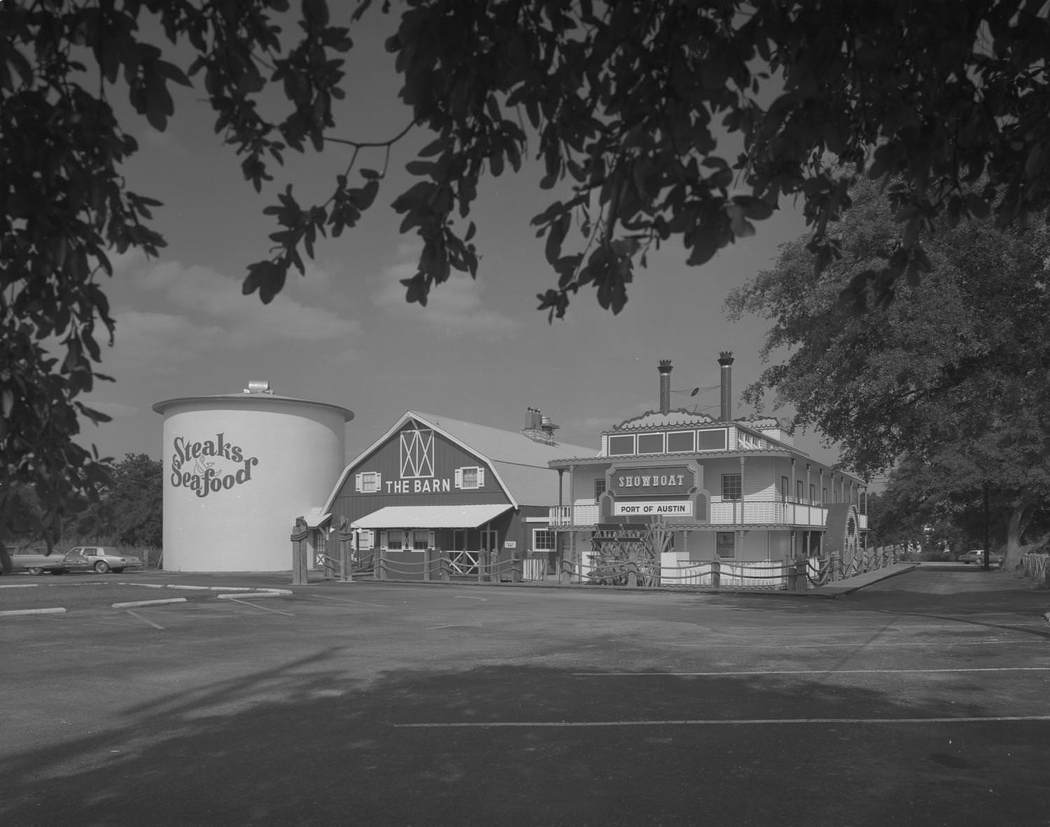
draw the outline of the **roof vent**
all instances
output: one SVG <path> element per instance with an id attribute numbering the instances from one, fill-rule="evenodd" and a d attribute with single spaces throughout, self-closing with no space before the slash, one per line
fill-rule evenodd
<path id="1" fill-rule="evenodd" d="M 274 391 L 271 388 L 268 380 L 253 380 L 248 382 L 247 387 L 243 389 L 243 393 L 250 394 L 266 394 L 273 395 Z"/>

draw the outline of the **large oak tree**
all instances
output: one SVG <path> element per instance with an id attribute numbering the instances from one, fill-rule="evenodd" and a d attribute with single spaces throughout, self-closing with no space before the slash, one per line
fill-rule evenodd
<path id="1" fill-rule="evenodd" d="M 1045 541 L 1041 506 L 1050 496 L 1050 235 L 1043 220 L 998 227 L 990 220 L 937 221 L 925 244 L 930 269 L 922 278 L 897 282 L 891 299 L 873 303 L 860 315 L 843 296 L 844 289 L 896 244 L 895 185 L 884 190 L 869 182 L 853 190 L 854 204 L 828 231 L 838 240 L 841 257 L 821 270 L 814 267 L 814 254 L 800 241 L 784 246 L 775 266 L 732 294 L 728 304 L 734 315 L 752 311 L 772 321 L 763 353 L 773 362 L 747 394 L 759 405 L 767 391 L 794 407 L 796 424 L 814 427 L 841 446 L 845 462 L 865 474 L 899 465 L 890 479 L 890 498 L 910 498 L 915 510 L 930 520 L 948 513 L 971 537 L 978 536 L 987 493 L 995 538 L 1005 549 L 1007 566 Z"/>
<path id="2" fill-rule="evenodd" d="M 824 229 L 848 203 L 855 176 L 902 176 L 897 245 L 857 275 L 851 294 L 886 293 L 899 277 L 925 268 L 920 231 L 932 216 L 994 213 L 1005 222 L 1046 205 L 1049 192 L 1046 61 L 1050 32 L 1043 3 L 1026 0 L 953 0 L 798 3 L 781 0 L 618 0 L 614 2 L 527 0 L 406 0 L 401 3 L 360 1 L 353 14 L 391 14 L 395 32 L 387 42 L 411 117 L 404 133 L 390 136 L 389 148 L 412 129 L 432 136 L 417 157 L 403 159 L 417 180 L 404 192 L 387 194 L 403 231 L 421 238 L 418 273 L 405 280 L 406 299 L 420 303 L 455 270 L 476 274 L 478 261 L 471 211 L 481 179 L 517 172 L 528 155 L 542 160 L 541 187 L 552 189 L 552 204 L 533 220 L 556 282 L 538 295 L 540 309 L 560 318 L 578 291 L 592 288 L 600 305 L 618 313 L 649 248 L 675 238 L 689 263 L 700 266 L 791 198 L 802 199 L 819 263 L 835 255 Z M 341 86 L 355 26 L 348 10 L 336 21 L 324 0 L 303 0 L 292 23 L 285 0 L 6 0 L 0 4 L 0 398 L 0 448 L 5 479 L 35 485 L 54 528 L 64 499 L 99 483 L 97 459 L 75 442 L 79 417 L 104 420 L 78 400 L 99 378 L 100 344 L 115 331 L 104 290 L 111 252 L 135 248 L 155 255 L 164 242 L 149 213 L 155 202 L 126 188 L 120 167 L 139 148 L 110 103 L 119 94 L 158 131 L 175 115 L 171 84 L 196 85 L 216 114 L 215 129 L 257 191 L 279 187 L 269 254 L 248 266 L 243 291 L 270 302 L 324 235 L 338 236 L 376 203 L 385 171 L 359 166 L 364 146 L 336 122 L 354 111 Z M 325 202 L 309 205 L 273 178 L 285 155 L 339 143 L 347 150 Z M 275 90 L 288 104 L 277 116 L 259 102 Z M 960 186 L 981 177 L 988 183 L 977 191 Z"/>

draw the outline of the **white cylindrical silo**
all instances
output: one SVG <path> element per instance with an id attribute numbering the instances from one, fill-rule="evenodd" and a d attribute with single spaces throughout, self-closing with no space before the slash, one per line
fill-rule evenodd
<path id="1" fill-rule="evenodd" d="M 174 571 L 286 571 L 292 569 L 290 536 L 296 519 L 323 505 L 345 464 L 345 427 L 354 412 L 340 406 L 274 395 L 265 383 L 251 383 L 244 393 L 170 399 L 156 403 L 152 408 L 163 416 L 163 539 L 164 569 Z"/>

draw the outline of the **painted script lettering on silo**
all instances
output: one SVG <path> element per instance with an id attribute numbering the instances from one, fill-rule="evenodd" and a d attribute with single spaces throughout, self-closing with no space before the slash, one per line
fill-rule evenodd
<path id="1" fill-rule="evenodd" d="M 173 439 L 172 470 L 170 480 L 171 486 L 187 488 L 201 498 L 209 495 L 250 481 L 252 477 L 252 468 L 260 463 L 257 457 L 246 457 L 242 448 L 227 441 L 223 433 L 218 433 L 214 440 L 209 440 L 190 442 L 180 436 Z"/>

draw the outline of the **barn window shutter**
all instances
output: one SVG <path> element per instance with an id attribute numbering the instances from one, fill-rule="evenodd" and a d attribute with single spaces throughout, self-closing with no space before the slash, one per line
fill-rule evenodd
<path id="1" fill-rule="evenodd" d="M 355 476 L 355 491 L 359 493 L 362 491 L 362 474 L 358 472 Z"/>
<path id="2" fill-rule="evenodd" d="M 454 486 L 458 489 L 462 489 L 463 485 L 463 472 L 461 468 L 456 468 L 454 474 Z"/>
<path id="3" fill-rule="evenodd" d="M 485 469 L 482 467 L 478 467 L 477 472 L 477 488 L 482 488 L 485 483 Z"/>

